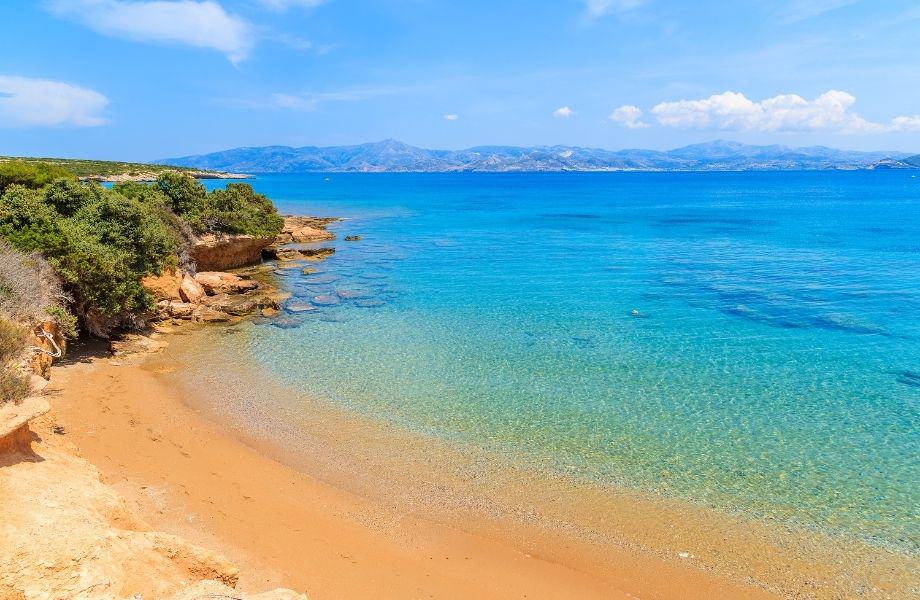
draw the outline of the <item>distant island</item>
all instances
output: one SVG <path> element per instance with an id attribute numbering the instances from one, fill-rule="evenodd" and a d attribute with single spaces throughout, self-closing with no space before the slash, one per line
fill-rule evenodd
<path id="1" fill-rule="evenodd" d="M 393 140 L 349 146 L 301 147 L 273 146 L 238 148 L 207 154 L 157 160 L 158 164 L 179 166 L 188 168 L 253 173 L 332 172 L 551 172 L 574 171 L 598 172 L 611 171 L 715 171 L 865 169 L 920 168 L 920 156 L 902 152 L 875 151 L 867 152 L 842 150 L 819 146 L 796 148 L 779 145 L 756 146 L 721 140 L 687 146 L 667 151 L 632 149 L 614 151 L 601 149 L 564 146 L 515 147 L 511 146 L 480 146 L 458 151 L 424 149 Z"/>

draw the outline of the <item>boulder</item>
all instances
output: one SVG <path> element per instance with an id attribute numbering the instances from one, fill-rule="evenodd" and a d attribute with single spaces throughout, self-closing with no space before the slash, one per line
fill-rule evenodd
<path id="1" fill-rule="evenodd" d="M 250 279 L 245 279 L 237 275 L 231 273 L 210 271 L 196 273 L 195 279 L 203 288 L 208 295 L 214 295 L 223 293 L 238 294 L 258 288 L 259 284 L 255 281 Z"/>
<path id="2" fill-rule="evenodd" d="M 310 260 L 324 260 L 335 253 L 335 248 L 329 247 L 323 247 L 319 248 L 302 249 L 298 251 L 304 257 Z"/>
<path id="3" fill-rule="evenodd" d="M 207 306 L 200 306 L 193 311 L 192 319 L 199 322 L 213 323 L 228 322 L 232 317 L 226 313 Z"/>
<path id="4" fill-rule="evenodd" d="M 187 274 L 185 274 L 182 280 L 179 290 L 179 294 L 182 301 L 193 304 L 199 304 L 205 296 L 205 290 L 196 280 Z"/>
<path id="5" fill-rule="evenodd" d="M 200 271 L 224 271 L 230 269 L 254 265 L 262 261 L 262 250 L 274 242 L 275 238 L 264 238 L 245 235 L 222 235 L 208 234 L 197 239 L 193 244 L 190 250 L 190 256 Z"/>
<path id="6" fill-rule="evenodd" d="M 260 299 L 250 295 L 244 296 L 234 296 L 226 294 L 222 294 L 208 298 L 207 307 L 233 316 L 240 316 L 252 313 L 255 309 L 260 307 Z"/>
<path id="7" fill-rule="evenodd" d="M 171 270 L 165 271 L 160 276 L 146 276 L 141 280 L 141 284 L 153 297 L 156 301 L 165 300 L 180 300 L 180 288 L 182 281 L 184 275 L 180 272 Z"/>
<path id="8" fill-rule="evenodd" d="M 170 302 L 167 308 L 167 312 L 170 317 L 181 319 L 191 319 L 197 305 L 189 303 L 177 302 Z"/>

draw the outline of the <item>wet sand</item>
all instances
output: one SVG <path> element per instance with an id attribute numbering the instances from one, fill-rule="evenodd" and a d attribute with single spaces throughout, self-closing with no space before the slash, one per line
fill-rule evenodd
<path id="1" fill-rule="evenodd" d="M 81 452 L 152 526 L 222 552 L 241 567 L 243 591 L 283 586 L 306 592 L 311 599 L 368 598 L 537 598 L 682 599 L 907 597 L 917 585 L 917 560 L 903 554 L 692 505 L 537 472 L 520 465 L 507 464 L 469 448 L 460 448 L 316 402 L 287 415 L 268 414 L 255 407 L 244 414 L 222 406 L 222 400 L 184 376 L 189 351 L 206 336 L 220 335 L 213 329 L 175 337 L 166 352 L 135 363 L 115 364 L 109 360 L 78 361 L 55 370 L 52 401 L 58 421 Z M 253 375 L 251 382 L 263 394 L 291 393 Z M 247 378 L 240 366 L 229 365 L 225 376 Z"/>

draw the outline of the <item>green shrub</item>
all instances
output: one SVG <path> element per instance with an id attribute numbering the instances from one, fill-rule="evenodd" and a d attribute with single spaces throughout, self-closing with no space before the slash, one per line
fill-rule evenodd
<path id="1" fill-rule="evenodd" d="M 229 183 L 226 188 L 213 191 L 183 215 L 196 232 L 205 233 L 245 234 L 260 237 L 273 237 L 281 231 L 283 220 L 269 199 L 263 195 L 255 193 L 249 184 Z"/>
<path id="2" fill-rule="evenodd" d="M 190 176 L 176 172 L 165 172 L 158 177 L 156 186 L 168 199 L 168 205 L 175 214 L 181 216 L 185 215 L 204 202 L 207 194 L 204 186 L 197 180 Z"/>
<path id="3" fill-rule="evenodd" d="M 66 169 L 46 162 L 36 162 L 17 160 L 0 161 L 0 194 L 9 186 L 16 184 L 35 189 L 40 188 L 58 178 L 74 178 L 73 174 Z"/>
<path id="4" fill-rule="evenodd" d="M 41 252 L 72 294 L 78 314 L 85 315 L 92 310 L 117 321 L 121 315 L 146 310 L 152 306 L 152 300 L 139 282 L 147 274 L 159 274 L 163 267 L 175 263 L 176 240 L 163 220 L 163 202 L 146 202 L 94 184 L 83 184 L 65 180 L 56 180 L 40 191 L 32 191 L 20 186 L 11 186 L 0 198 L 0 232 L 17 250 Z"/>

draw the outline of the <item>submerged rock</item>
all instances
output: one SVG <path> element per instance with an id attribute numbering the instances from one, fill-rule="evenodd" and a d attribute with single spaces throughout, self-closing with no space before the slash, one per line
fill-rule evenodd
<path id="1" fill-rule="evenodd" d="M 348 235 L 350 236 L 345 236 L 344 239 L 346 241 L 359 241 L 363 239 L 363 236 L 359 235 Z"/>
<path id="2" fill-rule="evenodd" d="M 372 299 L 363 299 L 355 301 L 355 305 L 360 307 L 367 308 L 378 307 L 382 306 L 386 303 L 382 300 L 370 298 Z"/>
<path id="3" fill-rule="evenodd" d="M 289 311 L 294 313 L 298 313 L 303 312 L 312 311 L 316 310 L 316 307 L 310 304 L 305 303 L 301 302 L 295 302 L 287 304 L 285 308 Z"/>
<path id="4" fill-rule="evenodd" d="M 313 304 L 321 306 L 326 306 L 337 305 L 341 303 L 338 297 L 330 294 L 323 294 L 315 296 L 311 300 Z"/>
<path id="5" fill-rule="evenodd" d="M 345 299 L 358 299 L 367 298 L 371 295 L 369 292 L 360 290 L 337 290 L 337 294 L 340 298 Z"/>

